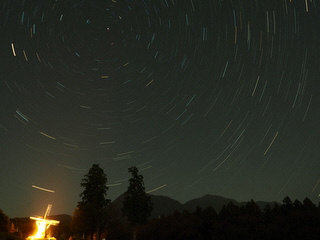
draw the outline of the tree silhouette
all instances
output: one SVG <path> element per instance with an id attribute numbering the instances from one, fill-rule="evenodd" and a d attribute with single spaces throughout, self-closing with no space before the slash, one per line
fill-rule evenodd
<path id="1" fill-rule="evenodd" d="M 122 208 L 123 215 L 127 217 L 133 227 L 137 226 L 137 225 L 146 223 L 148 218 L 150 215 L 153 208 L 153 205 L 151 201 L 150 196 L 146 194 L 143 180 L 143 176 L 138 174 L 138 170 L 136 167 L 132 167 L 127 170 L 133 176 L 129 180 L 129 185 L 124 197 L 123 206 L 123 210 Z M 134 239 L 135 237 L 135 230 L 134 232 Z"/>
<path id="2" fill-rule="evenodd" d="M 319 239 L 320 233 L 320 209 L 307 198 L 302 203 L 297 200 L 293 201 L 288 197 L 282 200 L 282 204 L 274 203 L 267 205 L 263 211 L 258 207 L 257 203 L 252 200 L 244 204 L 235 204 L 231 202 L 223 206 L 218 215 L 212 207 L 203 210 L 198 206 L 194 212 L 183 211 L 181 214 L 178 210 L 166 216 L 164 214 L 159 218 L 152 219 L 146 224 L 140 225 L 135 228 L 140 240 L 169 240 L 173 239 L 194 240 L 207 240 L 212 239 L 227 240 L 231 239 L 244 240 L 252 239 L 259 240 L 276 240 L 297 239 L 310 240 Z M 125 224 L 120 222 L 112 231 L 112 235 L 108 233 L 107 240 L 129 239 L 129 232 Z"/>
<path id="3" fill-rule="evenodd" d="M 107 181 L 107 177 L 102 168 L 99 167 L 99 164 L 94 164 L 89 170 L 88 174 L 85 175 L 81 182 L 81 186 L 85 189 L 80 195 L 82 199 L 78 204 L 73 216 L 73 220 L 72 225 L 74 231 L 85 234 L 90 234 L 91 240 L 95 232 L 99 238 L 100 231 L 104 224 L 106 219 L 106 208 L 109 204 L 110 200 L 106 198 L 107 194 L 108 187 L 106 185 Z"/>
<path id="4" fill-rule="evenodd" d="M 9 217 L 5 214 L 4 214 L 2 210 L 0 210 L 0 232 L 9 232 L 10 226 L 10 221 Z"/>

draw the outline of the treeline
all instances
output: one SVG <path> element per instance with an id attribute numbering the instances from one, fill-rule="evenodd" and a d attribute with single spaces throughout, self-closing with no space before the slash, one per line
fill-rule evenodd
<path id="1" fill-rule="evenodd" d="M 231 202 L 223 207 L 218 213 L 211 207 L 204 209 L 198 207 L 195 211 L 191 213 L 187 211 L 179 212 L 177 211 L 172 214 L 155 219 L 149 220 L 147 224 L 141 225 L 137 228 L 137 239 L 144 240 L 209 240 L 213 239 L 218 240 L 270 240 L 284 240 L 288 239 L 293 240 L 297 239 L 310 240 L 320 239 L 320 205 L 318 207 L 307 198 L 302 203 L 298 200 L 292 202 L 290 198 L 286 197 L 281 204 L 267 205 L 262 211 L 252 199 L 243 206 L 237 206 Z M 130 228 L 125 222 L 110 222 L 105 236 L 107 240 L 124 239 L 130 239 Z"/>
<path id="2" fill-rule="evenodd" d="M 245 206 L 237 206 L 231 202 L 227 205 L 224 205 L 218 215 L 213 208 L 209 207 L 203 210 L 199 207 L 193 214 L 186 211 L 181 213 L 177 212 L 167 216 L 163 216 L 158 219 L 154 219 L 139 228 L 137 232 L 138 239 L 144 240 L 180 239 L 189 240 L 205 240 L 209 239 L 222 240 L 234 239 L 241 240 L 259 239 L 264 240 L 277 240 L 296 239 L 311 240 L 320 239 L 320 205 L 318 207 L 307 198 L 302 202 L 295 200 L 293 203 L 290 198 L 286 197 L 281 204 L 268 205 L 262 211 L 253 200 L 247 202 Z"/>
<path id="3" fill-rule="evenodd" d="M 13 223 L 14 220 L 9 218 L 0 208 L 0 240 L 15 240 L 20 238 L 18 237 L 21 237 L 20 233 L 16 231 L 16 230 Z"/>
<path id="4" fill-rule="evenodd" d="M 218 213 L 211 207 L 204 209 L 198 208 L 193 212 L 184 211 L 180 212 L 176 211 L 170 215 L 162 216 L 156 219 L 151 219 L 145 224 L 140 225 L 136 227 L 136 235 L 138 240 L 207 240 L 211 239 L 220 240 L 248 240 L 252 239 L 259 240 L 278 240 L 294 239 L 313 240 L 320 239 L 320 205 L 316 206 L 312 201 L 307 198 L 302 201 L 296 200 L 293 203 L 290 198 L 286 197 L 281 204 L 267 205 L 264 209 L 260 209 L 256 203 L 252 200 L 248 202 L 243 206 L 237 206 L 231 202 L 223 207 Z M 128 221 L 109 219 L 105 227 L 101 232 L 100 239 L 104 238 L 107 240 L 127 240 L 132 239 L 132 228 Z M 11 223 L 14 223 L 15 229 L 19 229 L 19 234 L 15 233 L 16 236 L 25 237 L 24 231 L 30 232 L 30 223 L 26 218 L 23 222 L 21 219 L 10 219 L 0 210 L 0 228 L 2 232 L 8 232 L 13 230 Z M 70 224 L 65 223 L 53 229 L 58 240 L 67 240 L 70 236 L 74 236 L 75 232 Z"/>

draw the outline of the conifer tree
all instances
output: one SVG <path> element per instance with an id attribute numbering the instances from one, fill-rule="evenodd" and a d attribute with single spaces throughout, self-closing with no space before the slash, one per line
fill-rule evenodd
<path id="1" fill-rule="evenodd" d="M 96 233 L 98 240 L 101 228 L 105 222 L 106 218 L 106 208 L 109 204 L 110 200 L 106 198 L 107 194 L 108 187 L 106 185 L 107 181 L 107 177 L 102 168 L 99 167 L 99 164 L 93 164 L 88 173 L 84 177 L 81 182 L 81 186 L 85 190 L 79 195 L 82 199 L 78 204 L 73 216 L 73 221 L 72 225 L 74 230 L 77 232 L 85 234 L 90 234 L 91 240 Z"/>
<path id="2" fill-rule="evenodd" d="M 8 216 L 0 209 L 0 232 L 9 232 L 10 226 L 10 220 Z"/>
<path id="3" fill-rule="evenodd" d="M 137 225 L 146 223 L 148 218 L 151 214 L 153 207 L 149 194 L 146 194 L 143 180 L 143 176 L 138 174 L 138 170 L 136 167 L 132 167 L 127 170 L 133 176 L 129 180 L 129 185 L 127 190 L 125 194 L 123 205 L 123 210 L 122 208 L 123 215 L 127 217 L 133 227 Z"/>

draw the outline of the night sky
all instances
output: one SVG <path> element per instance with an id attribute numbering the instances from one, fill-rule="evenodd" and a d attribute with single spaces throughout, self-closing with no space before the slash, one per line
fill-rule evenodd
<path id="1" fill-rule="evenodd" d="M 82 178 L 95 162 L 107 173 L 109 187 L 108 198 L 113 200 L 125 191 L 128 185 L 128 167 L 137 166 L 144 178 L 147 192 L 171 197 L 183 203 L 194 198 L 209 194 L 232 198 L 239 201 L 258 200 L 281 202 L 287 194 L 292 200 L 308 197 L 315 203 L 319 203 L 320 182 L 320 4 L 317 0 L 14 0 L 2 0 L 0 4 L 0 101 L 0 186 L 1 192 L 0 207 L 10 218 L 44 214 L 47 204 L 53 204 L 52 214 L 66 213 L 71 215 L 80 198 Z M 51 190 L 55 193 L 36 189 L 33 185 Z"/>

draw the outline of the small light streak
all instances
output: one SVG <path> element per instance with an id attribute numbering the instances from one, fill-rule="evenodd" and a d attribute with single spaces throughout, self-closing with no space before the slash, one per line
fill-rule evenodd
<path id="1" fill-rule="evenodd" d="M 28 61 L 28 60 L 25 50 L 23 50 L 23 53 L 26 61 Z"/>
<path id="2" fill-rule="evenodd" d="M 49 135 L 42 132 L 39 133 L 42 134 L 42 135 L 54 140 L 55 140 L 57 139 Z"/>
<path id="3" fill-rule="evenodd" d="M 163 185 L 158 187 L 147 192 L 145 193 L 150 193 L 158 190 L 167 186 L 167 184 L 165 184 Z"/>
<path id="4" fill-rule="evenodd" d="M 314 187 L 312 191 L 313 193 L 319 184 L 320 182 L 320 178 Z M 319 193 L 319 195 L 320 195 L 320 194 Z"/>
<path id="5" fill-rule="evenodd" d="M 13 42 L 12 44 L 11 42 L 12 53 L 13 51 L 13 56 L 16 56 L 16 52 L 14 46 Z"/>
<path id="6" fill-rule="evenodd" d="M 254 96 L 256 90 L 260 77 L 261 76 L 258 76 L 256 82 L 255 86 L 252 93 L 252 96 Z"/>
<path id="7" fill-rule="evenodd" d="M 64 165 L 60 164 L 57 164 L 57 166 L 72 170 L 81 171 L 87 171 L 87 169 L 76 168 L 71 166 Z"/>
<path id="8" fill-rule="evenodd" d="M 108 187 L 112 187 L 122 185 L 122 183 L 117 183 L 113 184 L 105 185 Z"/>
<path id="9" fill-rule="evenodd" d="M 34 185 L 32 185 L 32 187 L 40 190 L 48 192 L 55 193 L 55 191 L 53 190 L 48 189 L 44 188 Z"/>
<path id="10" fill-rule="evenodd" d="M 273 143 L 277 136 L 279 132 L 276 132 L 276 133 L 273 139 L 267 149 L 264 153 L 264 155 L 267 153 Z"/>
<path id="11" fill-rule="evenodd" d="M 305 0 L 306 10 L 306 12 L 309 12 L 309 9 L 307 0 Z"/>
<path id="12" fill-rule="evenodd" d="M 81 108 L 90 109 L 92 108 L 90 106 L 80 105 Z"/>
<path id="13" fill-rule="evenodd" d="M 148 87 L 154 80 L 153 79 L 145 86 Z"/>
<path id="14" fill-rule="evenodd" d="M 39 62 L 41 62 L 41 60 L 37 52 L 36 55 Z"/>

